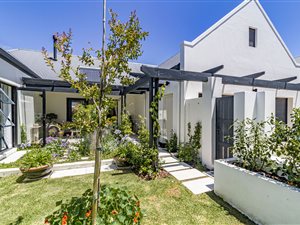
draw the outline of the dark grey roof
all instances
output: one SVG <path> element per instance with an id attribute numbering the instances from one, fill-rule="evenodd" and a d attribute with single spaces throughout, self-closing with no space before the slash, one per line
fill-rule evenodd
<path id="1" fill-rule="evenodd" d="M 18 49 L 14 49 L 8 51 L 11 55 L 24 64 L 37 74 L 43 79 L 56 80 L 61 80 L 55 72 L 51 70 L 51 68 L 45 63 L 43 55 L 41 51 L 30 50 Z M 95 59 L 95 63 L 92 67 L 88 67 L 79 61 L 79 57 L 74 55 L 72 59 L 72 67 L 81 67 L 80 69 L 86 73 L 89 81 L 97 81 L 99 74 L 99 60 Z M 131 72 L 136 73 L 141 73 L 140 68 L 142 64 L 133 62 L 128 62 L 131 69 Z M 53 61 L 55 71 L 59 73 L 60 67 L 61 56 L 58 53 L 57 61 Z M 116 86 L 121 82 L 116 81 Z M 48 54 L 51 56 L 51 53 Z M 149 65 L 152 66 L 154 65 Z"/>

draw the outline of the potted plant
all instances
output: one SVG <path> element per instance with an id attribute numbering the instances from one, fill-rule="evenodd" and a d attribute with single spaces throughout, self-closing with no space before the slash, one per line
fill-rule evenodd
<path id="1" fill-rule="evenodd" d="M 116 154 L 114 158 L 114 161 L 118 168 L 120 169 L 125 167 L 129 167 L 130 165 L 130 163 L 128 162 L 131 157 L 131 151 L 133 150 L 134 146 L 134 144 L 130 142 L 126 142 L 126 141 L 122 143 L 120 143 L 120 144 L 117 148 Z"/>
<path id="2" fill-rule="evenodd" d="M 26 154 L 24 156 L 20 161 L 20 169 L 21 171 L 25 177 L 32 180 L 39 179 L 45 176 L 51 174 L 52 170 L 53 159 L 50 151 L 41 148 L 37 148 L 32 150 Z"/>

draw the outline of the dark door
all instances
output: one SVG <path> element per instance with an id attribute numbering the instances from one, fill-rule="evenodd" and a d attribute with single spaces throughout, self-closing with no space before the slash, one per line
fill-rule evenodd
<path id="1" fill-rule="evenodd" d="M 276 108 L 275 115 L 277 119 L 285 123 L 286 125 L 287 123 L 287 118 L 288 112 L 287 108 L 288 104 L 288 99 L 286 98 L 276 98 Z"/>
<path id="2" fill-rule="evenodd" d="M 232 157 L 232 153 L 229 151 L 229 147 L 232 146 L 232 140 L 228 139 L 228 137 L 233 137 L 233 96 L 225 96 L 227 97 L 217 98 L 216 101 L 216 159 L 223 159 Z"/>

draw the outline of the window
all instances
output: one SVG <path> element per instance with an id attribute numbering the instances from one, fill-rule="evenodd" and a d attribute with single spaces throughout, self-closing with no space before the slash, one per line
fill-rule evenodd
<path id="1" fill-rule="evenodd" d="M 249 46 L 252 47 L 256 47 L 256 37 L 257 39 L 256 34 L 256 29 L 252 28 L 249 28 Z"/>
<path id="2" fill-rule="evenodd" d="M 72 121 L 72 117 L 74 112 L 75 107 L 79 104 L 86 104 L 86 100 L 85 99 L 73 98 L 67 98 L 67 121 Z"/>
<path id="3" fill-rule="evenodd" d="M 287 110 L 288 112 L 287 108 L 288 100 L 287 98 L 276 98 L 276 108 L 275 115 L 277 119 L 287 124 Z"/>

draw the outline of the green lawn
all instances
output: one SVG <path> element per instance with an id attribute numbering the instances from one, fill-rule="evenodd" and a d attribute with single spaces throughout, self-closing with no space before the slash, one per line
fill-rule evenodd
<path id="1" fill-rule="evenodd" d="M 168 224 L 173 225 L 212 224 L 229 225 L 240 224 L 252 224 L 251 222 L 212 193 L 204 194 L 197 196 L 193 195 L 178 182 L 171 177 L 150 181 L 142 180 L 132 173 L 123 173 L 119 171 L 107 172 L 102 174 L 102 181 L 113 186 L 125 187 L 140 198 L 145 217 L 142 224 L 155 225 L 163 225 Z M 0 178 L 0 225 L 15 224 L 39 225 L 43 224 L 44 217 L 51 213 L 55 208 L 55 202 L 63 199 L 67 199 L 73 196 L 79 196 L 87 189 L 91 187 L 92 181 L 92 175 L 88 175 L 58 179 L 46 179 L 30 183 L 21 183 L 19 178 L 15 176 L 4 178 Z"/>

